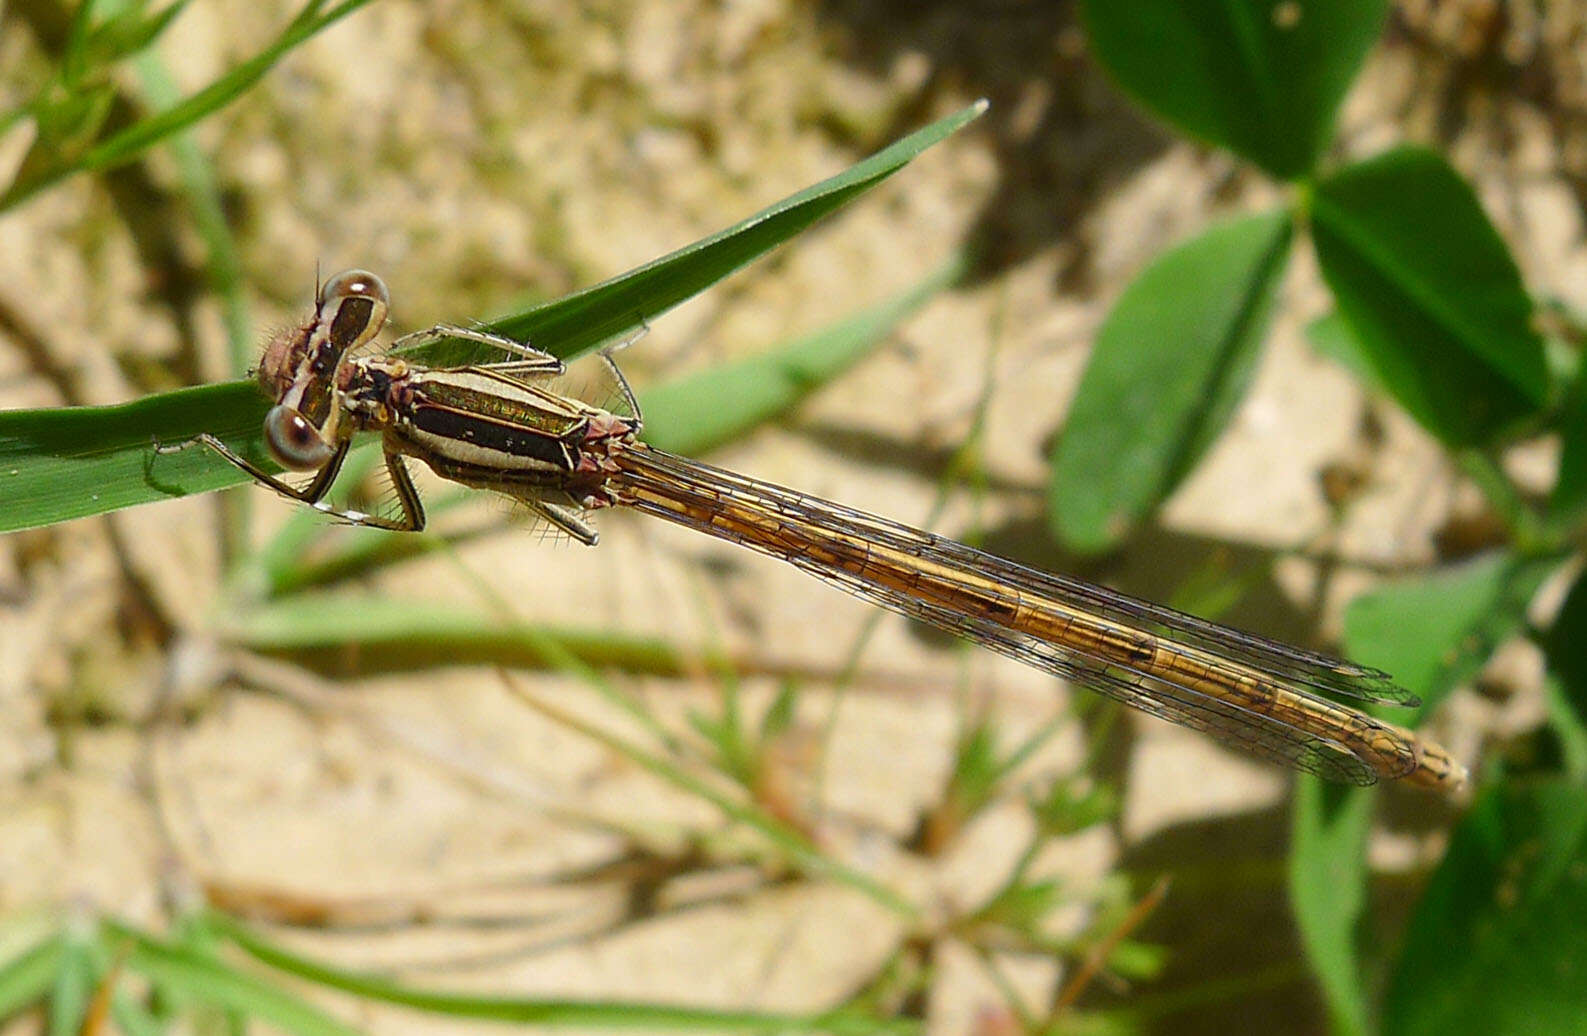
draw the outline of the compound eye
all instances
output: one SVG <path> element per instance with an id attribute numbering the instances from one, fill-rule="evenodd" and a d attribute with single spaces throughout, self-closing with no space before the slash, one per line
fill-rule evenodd
<path id="1" fill-rule="evenodd" d="M 295 409 L 284 405 L 276 405 L 267 413 L 264 423 L 266 445 L 273 458 L 287 470 L 306 471 L 321 468 L 333 455 L 334 449 L 324 439 L 317 428 Z"/>
<path id="2" fill-rule="evenodd" d="M 389 291 L 380 277 L 368 271 L 353 269 L 338 274 L 325 283 L 320 292 L 319 306 L 320 320 L 326 327 L 329 340 L 337 355 L 366 342 L 381 329 L 389 309 Z"/>

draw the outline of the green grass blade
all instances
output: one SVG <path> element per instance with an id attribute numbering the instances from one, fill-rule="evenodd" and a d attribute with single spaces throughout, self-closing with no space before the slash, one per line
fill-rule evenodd
<path id="1" fill-rule="evenodd" d="M 259 431 L 267 403 L 249 383 L 234 382 L 159 395 L 114 407 L 0 412 L 0 533 L 246 482 L 246 476 L 202 448 L 175 455 L 154 456 L 150 442 L 179 442 L 207 430 L 249 458 L 268 465 Z M 602 284 L 491 325 L 497 332 L 533 340 L 538 346 L 566 358 L 666 310 L 736 270 L 898 170 L 913 157 L 985 110 L 982 102 L 913 134 L 828 180 L 793 195 L 734 226 Z M 446 362 L 444 341 L 416 353 L 429 362 Z"/>
<path id="2" fill-rule="evenodd" d="M 117 406 L 0 412 L 0 533 L 91 515 L 167 498 L 214 490 L 246 481 L 245 475 L 197 447 L 176 455 L 156 456 L 151 444 L 180 442 L 208 430 L 252 459 L 267 464 L 260 427 L 268 405 L 255 386 L 244 381 L 180 390 Z"/>
<path id="3" fill-rule="evenodd" d="M 612 339 L 674 307 L 785 242 L 901 169 L 917 155 L 981 115 L 988 105 L 983 100 L 907 136 L 843 172 L 789 196 L 738 223 L 615 278 L 522 313 L 499 319 L 488 325 L 492 331 L 526 342 L 566 359 Z M 423 362 L 452 364 L 477 356 L 477 348 L 449 341 L 414 351 Z"/>
<path id="4" fill-rule="evenodd" d="M 775 1030 L 789 1032 L 866 1033 L 910 1033 L 920 1031 L 915 1022 L 882 1020 L 873 1016 L 844 1010 L 808 1015 L 700 1008 L 677 1005 L 580 1000 L 491 997 L 417 990 L 383 977 L 358 974 L 312 961 L 266 941 L 243 924 L 227 916 L 211 912 L 206 920 L 236 945 L 265 964 L 314 983 L 363 997 L 452 1017 L 545 1026 L 571 1026 L 712 1031 Z"/>
<path id="5" fill-rule="evenodd" d="M 241 376 L 256 360 L 256 329 L 249 314 L 240 254 L 225 216 L 212 164 L 191 133 L 173 133 L 170 146 L 180 174 L 182 187 L 196 229 L 205 247 L 207 280 L 212 291 L 220 298 L 227 334 L 231 374 Z M 168 108 L 178 103 L 176 86 L 166 65 L 155 52 L 139 54 L 134 62 L 146 95 L 156 104 Z"/>
<path id="6" fill-rule="evenodd" d="M 87 47 L 94 18 L 94 10 L 97 5 L 96 0 L 81 0 L 72 17 L 61 59 L 61 81 L 65 84 L 75 84 L 81 81 L 88 68 Z"/>
<path id="7" fill-rule="evenodd" d="M 964 269 L 963 259 L 958 257 L 911 288 L 894 298 L 778 348 L 655 389 L 642 395 L 646 440 L 663 449 L 687 454 L 706 451 L 739 437 L 755 427 L 782 414 L 866 355 L 900 322 L 957 279 Z"/>
<path id="8" fill-rule="evenodd" d="M 88 42 L 88 60 L 91 65 L 106 66 L 127 57 L 138 54 L 163 34 L 188 5 L 189 0 L 175 0 L 151 15 L 146 15 L 146 4 L 138 4 L 119 12 L 96 29 Z"/>
<path id="9" fill-rule="evenodd" d="M 267 74 L 286 53 L 340 19 L 367 4 L 371 0 L 345 0 L 320 14 L 321 1 L 311 2 L 275 40 L 261 52 L 181 102 L 135 124 L 101 142 L 68 163 L 39 170 L 36 174 L 17 181 L 0 198 L 0 212 L 7 210 L 38 191 L 70 175 L 87 170 L 103 170 L 129 162 L 149 148 L 235 100 Z"/>
<path id="10" fill-rule="evenodd" d="M 587 665 L 639 674 L 677 678 L 697 673 L 702 663 L 729 664 L 729 659 L 703 659 L 676 649 L 662 639 L 606 631 L 534 626 L 502 621 L 499 615 L 448 605 L 444 608 L 402 598 L 359 596 L 350 598 L 316 594 L 297 594 L 223 618 L 214 631 L 229 642 L 253 650 L 311 661 L 321 652 L 329 658 L 344 658 L 352 651 L 364 662 L 386 669 L 406 669 L 439 665 L 489 664 L 523 668 L 553 668 L 564 653 Z"/>
<path id="11" fill-rule="evenodd" d="M 63 933 L 62 951 L 52 983 L 48 1016 L 48 1033 L 52 1036 L 73 1036 L 82 1030 L 101 975 L 99 958 L 103 956 L 99 927 L 85 918 L 69 920 Z"/>
<path id="12" fill-rule="evenodd" d="M 41 941 L 0 965 L 0 1022 L 42 999 L 53 983 L 66 951 L 64 935 L 57 933 Z"/>
<path id="13" fill-rule="evenodd" d="M 126 943 L 125 968 L 148 978 L 152 983 L 173 989 L 182 999 L 261 1020 L 281 1030 L 306 1036 L 356 1036 L 360 1032 L 262 978 L 238 971 L 192 950 L 168 945 L 123 925 L 107 922 L 107 930 Z"/>

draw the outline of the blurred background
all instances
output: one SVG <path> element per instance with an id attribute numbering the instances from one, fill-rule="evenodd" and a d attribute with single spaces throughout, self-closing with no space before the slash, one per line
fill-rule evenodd
<path id="1" fill-rule="evenodd" d="M 780 564 L 627 514 L 600 515 L 597 550 L 526 529 L 498 501 L 469 499 L 417 548 L 310 521 L 264 490 L 243 487 L 0 537 L 0 910 L 18 947 L 69 909 L 164 938 L 169 920 L 202 907 L 241 920 L 304 957 L 458 993 L 783 1013 L 794 1031 L 832 1007 L 934 1032 L 1323 1030 L 1339 1026 L 1289 907 L 1291 777 L 1178 728 L 1105 708 L 1036 671 L 921 631 Z M 1064 2 L 375 2 L 271 59 L 258 82 L 191 129 L 116 167 L 63 179 L 0 212 L 0 406 L 103 405 L 242 375 L 272 330 L 301 318 L 321 276 L 361 265 L 387 280 L 397 330 L 486 319 L 602 281 L 713 232 L 985 96 L 991 110 L 839 214 L 660 320 L 621 359 L 641 395 L 874 311 L 963 261 L 967 269 L 784 416 L 709 452 L 712 462 L 1299 644 L 1337 648 L 1344 602 L 1364 590 L 1479 553 L 1506 533 L 1436 437 L 1307 340 L 1331 300 L 1308 251 L 1284 270 L 1249 388 L 1207 452 L 1154 512 L 1101 552 L 1066 549 L 1049 522 L 1050 464 L 1071 398 L 1110 306 L 1153 259 L 1219 220 L 1280 205 L 1290 189 L 1232 154 L 1173 133 L 1133 104 L 1099 65 L 1075 4 Z M 1397 2 L 1344 99 L 1328 161 L 1361 159 L 1404 141 L 1430 145 L 1468 179 L 1535 296 L 1587 309 L 1587 69 L 1579 4 Z M 221 0 L 183 8 L 143 53 L 110 67 L 97 100 L 109 125 L 129 125 L 253 58 L 301 9 Z M 1366 942 L 1394 946 L 1463 806 L 1391 787 L 1341 869 L 1366 867 Z M 1542 653 L 1511 637 L 1427 728 L 1464 760 L 1541 722 Z M 0 6 L 0 106 L 18 110 L 58 73 L 76 12 L 52 0 Z M 410 1009 L 270 973 L 232 951 L 212 960 L 370 1032 L 482 1031 L 492 1023 Z M 1558 443 L 1538 440 L 1504 456 L 1518 486 L 1548 487 Z M 25 170 L 39 129 L 19 116 L 0 135 L 0 183 Z M 200 1024 L 246 1016 L 292 1030 L 282 1017 L 226 1001 Z M 516 625 L 495 639 L 458 632 L 476 614 Z M 24 1004 L 9 1031 L 36 1031 L 49 1010 Z M 732 1027 L 716 1015 L 642 1028 Z"/>

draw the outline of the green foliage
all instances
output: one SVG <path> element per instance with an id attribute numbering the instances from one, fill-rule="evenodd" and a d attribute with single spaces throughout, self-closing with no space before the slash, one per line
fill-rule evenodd
<path id="1" fill-rule="evenodd" d="M 63 934 L 53 933 L 22 950 L 9 959 L 0 961 L 0 1019 L 9 1018 L 30 1005 L 42 1000 L 55 983 L 55 977 L 61 970 L 65 952 L 65 939 Z"/>
<path id="2" fill-rule="evenodd" d="M 0 533 L 246 482 L 247 476 L 204 449 L 156 456 L 152 444 L 181 442 L 207 430 L 252 460 L 273 468 L 263 448 L 261 423 L 268 404 L 253 385 L 237 382 L 159 394 L 115 407 L 0 412 L 0 485 L 4 485 L 6 506 L 0 516 Z M 974 105 L 900 141 L 834 177 L 799 192 L 726 229 L 604 283 L 491 324 L 491 328 L 568 359 L 662 313 L 759 257 L 894 173 L 923 150 L 979 115 L 985 105 Z M 805 390 L 811 374 L 833 375 L 844 366 L 840 359 L 874 343 L 880 324 L 900 318 L 943 281 L 935 280 L 890 305 L 788 348 L 772 361 L 793 372 L 806 363 Z M 710 403 L 721 410 L 715 428 L 702 434 L 682 426 L 674 438 L 720 436 L 725 428 L 743 429 L 796 402 L 802 392 L 782 390 Z M 415 352 L 423 361 L 461 359 L 448 341 Z M 676 406 L 720 386 L 706 382 L 672 395 Z"/>
<path id="3" fill-rule="evenodd" d="M 1325 3 L 1276 3 L 1271 0 L 1136 0 L 1130 3 L 1087 0 L 1082 9 L 1093 50 L 1127 93 L 1177 129 L 1245 157 L 1279 179 L 1305 178 L 1330 142 L 1338 105 L 1386 21 L 1388 0 L 1331 0 Z"/>
<path id="4" fill-rule="evenodd" d="M 1335 1033 L 1363 1034 L 1369 1031 L 1366 995 L 1361 985 L 1358 930 L 1367 894 L 1366 844 L 1377 794 L 1372 788 L 1340 788 L 1309 777 L 1297 781 L 1288 880 L 1295 918 L 1305 950 L 1324 989 Z"/>
<path id="5" fill-rule="evenodd" d="M 660 448 L 686 454 L 703 452 L 738 438 L 776 415 L 786 413 L 809 393 L 826 384 L 871 351 L 901 321 L 957 279 L 962 271 L 962 261 L 957 259 L 896 298 L 772 350 L 736 362 L 720 365 L 681 381 L 657 387 L 642 396 L 647 441 Z"/>
<path id="6" fill-rule="evenodd" d="M 219 913 L 206 915 L 205 923 L 249 954 L 272 968 L 322 986 L 448 1018 L 485 1020 L 526 1025 L 664 1029 L 680 1031 L 760 1030 L 845 1033 L 908 1033 L 918 1031 L 918 1026 L 908 1021 L 889 1021 L 855 1011 L 841 1010 L 809 1015 L 748 1011 L 724 1011 L 660 1004 L 518 998 L 445 993 L 419 989 L 376 976 L 359 974 L 314 961 L 272 943 L 235 920 Z"/>
<path id="7" fill-rule="evenodd" d="M 1544 645 L 1550 670 L 1557 676 L 1562 686 L 1562 713 L 1555 717 L 1555 723 L 1563 740 L 1568 744 L 1580 744 L 1587 739 L 1587 574 L 1578 574 L 1554 621 Z M 1577 775 L 1582 776 L 1578 764 Z"/>
<path id="8" fill-rule="evenodd" d="M 1587 513 L 1587 378 L 1579 370 L 1565 398 L 1558 420 L 1562 441 L 1559 475 L 1550 500 L 1550 512 L 1560 524 L 1567 526 Z"/>
<path id="9" fill-rule="evenodd" d="M 1298 185 L 1288 209 L 1243 217 L 1203 232 L 1147 266 L 1107 318 L 1052 459 L 1052 525 L 1076 549 L 1105 550 L 1173 493 L 1228 422 L 1248 387 L 1292 246 L 1310 241 L 1338 311 L 1312 328 L 1313 339 L 1448 446 L 1506 522 L 1512 543 L 1481 559 L 1386 586 L 1359 599 L 1345 617 L 1349 653 L 1388 669 L 1425 699 L 1423 715 L 1484 663 L 1499 640 L 1527 631 L 1527 607 L 1538 584 L 1576 550 L 1587 505 L 1587 377 L 1550 379 L 1518 269 L 1468 184 L 1435 152 L 1409 147 L 1334 168 L 1325 167 L 1339 104 L 1385 20 L 1386 0 L 1295 3 L 1264 0 L 1088 0 L 1082 7 L 1095 54 L 1125 90 L 1171 126 Z M 1521 782 L 1494 765 L 1415 914 L 1380 1008 L 1366 976 L 1375 968 L 1360 935 L 1369 889 L 1364 847 L 1378 794 L 1299 785 L 1289 877 L 1298 925 L 1337 1030 L 1402 1032 L 1567 1031 L 1587 1010 L 1579 919 L 1587 915 L 1587 825 L 1577 778 Z M 917 1026 L 855 1009 L 815 1015 L 722 1012 L 619 1002 L 540 1001 L 437 993 L 330 967 L 281 949 L 227 918 L 201 916 L 168 940 L 110 922 L 65 921 L 0 953 L 0 1020 L 41 1005 L 52 1032 L 78 1032 L 105 987 L 114 1020 L 127 1032 L 163 1032 L 176 1014 L 240 1028 L 254 1018 L 282 1031 L 331 1034 L 353 1030 L 289 991 L 280 976 L 449 1017 L 550 1024 L 809 1031 L 914 1031 Z M 299 657 L 363 646 L 389 660 L 411 645 L 414 666 L 471 661 L 547 666 L 590 679 L 593 666 L 643 673 L 723 671 L 730 660 L 602 631 L 551 630 L 398 599 L 338 608 L 308 593 L 409 557 L 383 536 L 352 535 L 328 548 L 313 521 L 300 521 L 242 567 L 210 630 L 229 646 Z M 0 531 L 26 528 L 245 481 L 203 450 L 156 458 L 150 446 L 211 432 L 257 461 L 265 402 L 252 385 L 237 382 L 163 394 L 118 407 L 0 413 Z M 184 9 L 177 3 L 81 4 L 57 70 L 0 128 L 31 118 L 36 137 L 0 204 L 0 213 L 70 176 L 132 162 L 242 95 L 290 51 L 368 0 L 312 0 L 259 52 L 188 98 L 160 97 L 149 116 L 124 115 L 117 65 L 143 52 Z M 493 329 L 569 357 L 623 334 L 740 269 L 870 188 L 983 111 L 977 104 L 737 224 L 602 284 L 494 322 Z M 792 728 L 798 697 L 792 680 L 760 716 L 746 716 L 730 680 L 719 715 L 695 714 L 714 781 L 659 751 L 562 714 L 560 720 L 760 838 L 760 851 L 787 872 L 844 885 L 913 924 L 919 908 L 870 874 L 850 866 L 752 798 L 771 746 Z M 646 395 L 650 432 L 671 449 L 706 449 L 783 412 L 873 347 L 887 329 L 956 276 L 952 268 L 899 297 L 798 342 Z M 1068 897 L 1060 885 L 1025 872 L 1046 842 L 1113 818 L 1116 792 L 1074 775 L 1022 792 L 1036 822 L 1026 861 L 965 921 L 1012 930 L 1026 950 L 1064 955 L 1040 930 Z M 933 819 L 939 848 L 1012 788 L 1015 772 L 1054 727 L 1001 754 L 993 724 L 978 719 L 965 726 Z M 1560 697 L 1550 719 L 1566 746 L 1582 746 L 1587 714 L 1580 646 L 1587 635 L 1587 578 L 1579 577 L 1552 629 L 1539 632 Z M 190 148 L 177 163 L 212 264 L 212 283 L 230 297 L 233 340 L 246 336 L 236 262 L 203 157 Z M 1562 471 L 1541 517 L 1492 457 L 1515 436 L 1548 432 L 1563 437 Z M 427 362 L 463 362 L 472 347 L 448 340 L 419 351 Z M 242 950 L 270 972 L 239 967 L 220 950 Z"/>
<path id="10" fill-rule="evenodd" d="M 6 505 L 0 515 L 0 531 L 11 531 L 92 515 L 162 499 L 222 488 L 244 480 L 240 473 L 195 450 L 161 456 L 154 454 L 154 444 L 180 442 L 206 431 L 219 436 L 255 462 L 269 463 L 263 444 L 262 423 L 267 406 L 255 385 L 238 382 L 184 389 L 115 406 L 0 411 L 0 484 L 4 484 Z"/>
<path id="11" fill-rule="evenodd" d="M 1501 640 L 1518 632 L 1525 620 L 1526 607 L 1543 579 L 1554 566 L 1549 560 L 1522 560 L 1506 552 L 1496 552 L 1420 578 L 1386 584 L 1356 598 L 1345 611 L 1344 640 L 1351 656 L 1395 674 L 1398 682 L 1421 698 L 1423 716 L 1459 684 L 1471 678 Z"/>
<path id="12" fill-rule="evenodd" d="M 1587 941 L 1582 938 L 1582 919 L 1587 916 L 1587 798 L 1576 780 L 1560 779 L 1531 783 L 1496 782 L 1484 790 L 1456 830 L 1450 848 L 1410 921 L 1403 952 L 1384 1001 L 1383 1031 L 1390 1036 L 1460 1032 L 1509 1033 L 1568 1033 L 1582 1030 Z"/>
<path id="13" fill-rule="evenodd" d="M 1057 532 L 1071 549 L 1093 552 L 1108 549 L 1191 470 L 1225 425 L 1248 386 L 1288 255 L 1291 224 L 1285 213 L 1244 218 L 1214 228 L 1152 262 L 1115 304 L 1100 332 L 1053 455 L 1050 507 Z"/>
<path id="14" fill-rule="evenodd" d="M 298 1036 L 353 1036 L 361 1031 L 291 991 L 283 977 L 444 1018 L 540 1025 L 740 1032 L 748 1030 L 843 1033 L 913 1033 L 920 1027 L 911 1020 L 890 1020 L 849 1008 L 808 1014 L 721 1010 L 636 1001 L 516 998 L 440 992 L 330 966 L 277 946 L 224 914 L 203 912 L 182 920 L 179 939 L 161 939 L 119 922 L 67 919 L 46 939 L 0 964 L 0 1021 L 48 994 L 49 1032 L 72 1036 L 82 1031 L 103 983 L 114 991 L 109 1008 L 121 1029 L 135 1034 L 165 1031 L 170 1018 L 159 1019 L 146 1004 L 164 1002 L 177 1017 L 202 1018 L 216 1009 L 243 1025 L 253 1020 Z M 271 970 L 261 973 L 231 963 L 226 948 L 234 947 Z M 131 990 L 147 988 L 135 998 Z"/>
<path id="15" fill-rule="evenodd" d="M 140 14 L 147 5 L 137 4 L 102 24 L 91 21 L 92 1 L 81 4 L 60 77 L 45 86 L 23 112 L 34 117 L 39 132 L 11 186 L 0 197 L 0 213 L 67 177 L 80 172 L 107 170 L 134 160 L 148 150 L 237 99 L 270 71 L 288 52 L 370 1 L 344 0 L 327 8 L 324 0 L 310 0 L 276 38 L 254 56 L 183 101 L 124 127 L 103 134 L 114 90 L 104 79 L 109 65 L 144 47 L 168 26 L 184 5 L 175 3 L 146 18 Z"/>
<path id="16" fill-rule="evenodd" d="M 1403 148 L 1340 171 L 1319 183 L 1312 202 L 1312 231 L 1322 271 L 1378 383 L 1427 428 L 1450 446 L 1474 446 L 1490 442 L 1520 419 L 1540 410 L 1547 391 L 1541 339 L 1530 324 L 1532 305 L 1509 252 L 1482 211 L 1471 189 L 1440 156 L 1424 149 Z"/>
<path id="17" fill-rule="evenodd" d="M 1435 151 L 1408 146 L 1331 169 L 1324 166 L 1339 103 L 1383 24 L 1388 4 L 1378 0 L 1317 4 L 1238 0 L 1112 4 L 1091 0 L 1082 6 L 1094 53 L 1127 92 L 1174 128 L 1238 155 L 1296 186 L 1291 211 L 1308 236 L 1337 311 L 1307 329 L 1315 346 L 1400 406 L 1443 445 L 1507 527 L 1508 546 L 1463 564 L 1395 582 L 1360 597 L 1345 614 L 1345 643 L 1352 656 L 1385 669 L 1424 700 L 1417 722 L 1484 664 L 1501 640 L 1528 633 L 1528 605 L 1543 580 L 1578 551 L 1587 503 L 1587 392 L 1578 361 L 1548 367 L 1531 300 L 1511 255 L 1467 182 Z M 1263 325 L 1231 333 L 1232 322 L 1194 311 L 1198 300 L 1265 298 L 1285 259 L 1256 248 L 1256 230 L 1268 217 L 1254 217 L 1246 262 L 1186 261 L 1211 235 L 1204 235 L 1151 264 L 1122 295 L 1104 327 L 1054 458 L 1053 526 L 1076 548 L 1104 549 L 1172 492 L 1245 389 L 1242 378 L 1208 384 L 1206 361 L 1177 365 L 1189 342 L 1248 334 L 1240 364 L 1249 366 Z M 1529 895 L 1531 874 L 1581 873 L 1579 819 L 1564 804 L 1563 787 L 1523 789 L 1495 767 L 1472 816 L 1452 845 L 1401 955 L 1383 1016 L 1386 1032 L 1559 1031 L 1576 1027 L 1587 1006 L 1579 954 L 1559 947 L 1567 906 L 1545 919 L 1520 908 L 1501 914 L 1492 896 Z M 1359 923 L 1365 908 L 1364 840 L 1378 796 L 1365 792 L 1330 793 L 1303 781 L 1297 798 L 1290 882 L 1297 921 L 1338 1032 L 1373 1032 L 1377 1014 Z M 1587 764 L 1581 665 L 1587 596 L 1579 578 L 1552 630 L 1541 634 L 1550 667 L 1550 720 L 1569 774 Z M 1553 432 L 1564 440 L 1560 472 L 1543 512 L 1506 475 L 1496 452 L 1521 437 Z M 1548 864 L 1524 855 L 1527 840 L 1560 850 Z M 1571 900 L 1575 893 L 1557 882 L 1549 890 Z M 1183 454 L 1171 453 L 1174 430 Z"/>

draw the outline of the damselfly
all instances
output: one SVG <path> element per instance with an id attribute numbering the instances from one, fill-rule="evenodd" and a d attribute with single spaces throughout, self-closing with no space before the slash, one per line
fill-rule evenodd
<path id="1" fill-rule="evenodd" d="M 307 485 L 295 488 L 207 434 L 162 452 L 202 443 L 261 483 L 348 523 L 399 530 L 421 530 L 426 515 L 403 458 L 419 459 L 445 479 L 511 496 L 586 545 L 597 541 L 580 512 L 627 506 L 775 556 L 875 604 L 903 613 L 1149 713 L 1194 729 L 1281 765 L 1357 785 L 1392 779 L 1446 791 L 1462 786 L 1466 770 L 1440 746 L 1330 697 L 1414 707 L 1418 700 L 1380 671 L 1272 641 L 1064 576 L 1048 574 L 889 520 L 668 453 L 642 442 L 639 409 L 608 351 L 602 354 L 627 402 L 624 415 L 553 392 L 548 382 L 565 371 L 561 360 L 523 343 L 464 328 L 440 326 L 403 338 L 472 338 L 507 355 L 499 362 L 437 369 L 409 362 L 390 351 L 358 355 L 386 321 L 390 295 L 378 276 L 353 269 L 322 286 L 313 315 L 269 343 L 257 376 L 274 403 L 265 420 L 265 441 L 276 461 L 289 470 L 315 473 Z M 357 432 L 380 432 L 400 518 L 333 508 L 323 501 Z"/>

